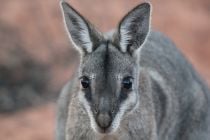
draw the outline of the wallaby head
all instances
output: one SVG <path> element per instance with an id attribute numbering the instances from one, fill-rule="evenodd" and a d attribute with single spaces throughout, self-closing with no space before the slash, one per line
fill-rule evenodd
<path id="1" fill-rule="evenodd" d="M 89 117 L 92 129 L 96 132 L 103 133 L 111 133 L 116 131 L 119 126 L 122 119 L 127 115 L 133 111 L 138 104 L 139 100 L 139 77 L 139 50 L 143 45 L 148 35 L 150 26 L 150 17 L 151 7 L 149 3 L 144 3 L 139 5 L 128 13 L 120 22 L 116 31 L 110 38 L 105 37 L 103 34 L 98 32 L 89 21 L 88 21 L 67 3 L 62 1 L 61 6 L 66 27 L 69 36 L 75 48 L 77 48 L 81 54 L 81 58 L 78 77 L 79 90 L 78 94 L 79 100 L 84 107 Z"/>

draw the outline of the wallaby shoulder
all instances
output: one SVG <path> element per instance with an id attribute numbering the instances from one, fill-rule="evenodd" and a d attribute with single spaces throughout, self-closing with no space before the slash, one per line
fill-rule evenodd
<path id="1" fill-rule="evenodd" d="M 168 139 L 191 139 L 195 137 L 199 138 L 203 136 L 203 140 L 209 139 L 209 124 L 210 114 L 209 110 L 210 104 L 210 93 L 208 87 L 202 79 L 200 75 L 196 72 L 191 64 L 187 60 L 181 52 L 175 46 L 170 40 L 161 33 L 152 31 L 141 52 L 140 64 L 143 68 L 147 70 L 151 80 L 152 86 L 151 84 L 155 109 L 156 111 L 156 121 L 159 129 L 158 131 L 160 139 L 167 139 L 165 136 L 169 137 Z M 202 132 L 199 136 L 197 132 Z"/>

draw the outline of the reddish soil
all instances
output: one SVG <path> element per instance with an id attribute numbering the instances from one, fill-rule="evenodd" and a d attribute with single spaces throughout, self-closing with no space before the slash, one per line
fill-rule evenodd
<path id="1" fill-rule="evenodd" d="M 52 77 L 50 86 L 58 90 L 64 82 L 70 77 L 74 69 L 73 62 L 79 62 L 72 57 L 68 58 L 65 54 L 68 52 L 75 57 L 74 52 L 70 47 L 68 39 L 63 27 L 58 1 L 46 0 L 15 0 L 11 1 L 5 0 L 1 0 L 0 11 L 0 21 L 1 21 L 14 28 L 19 32 L 25 48 L 36 59 L 43 63 L 52 64 Z M 210 25 L 210 1 L 206 0 L 178 0 L 174 1 L 170 0 L 153 0 L 153 15 L 152 24 L 154 28 L 165 33 L 174 41 L 210 85 Z M 47 105 L 38 107 L 15 113 L 14 114 L 0 115 L 0 140 L 52 140 L 54 137 L 54 121 L 55 117 L 54 108 L 55 104 L 49 104 Z M 136 1 L 108 0 L 104 1 L 90 0 L 69 0 L 69 2 L 102 31 L 107 31 L 112 28 L 114 28 L 125 13 L 141 1 Z M 64 57 L 69 61 L 64 61 Z"/>
<path id="2" fill-rule="evenodd" d="M 55 117 L 54 104 L 49 104 L 47 105 L 38 107 L 28 110 L 23 111 L 13 114 L 5 114 L 0 116 L 0 139 L 3 140 L 50 140 L 54 139 L 54 124 Z"/>

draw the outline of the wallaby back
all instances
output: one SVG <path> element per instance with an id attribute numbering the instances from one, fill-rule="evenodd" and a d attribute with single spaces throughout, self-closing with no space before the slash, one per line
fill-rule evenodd
<path id="1" fill-rule="evenodd" d="M 64 88 L 61 93 L 58 103 L 57 121 L 56 136 L 57 140 L 76 140 L 80 139 L 91 140 L 170 140 L 193 140 L 197 139 L 206 140 L 210 140 L 210 131 L 209 127 L 210 121 L 210 111 L 209 109 L 210 93 L 208 88 L 185 58 L 168 38 L 158 32 L 150 31 L 150 20 L 151 6 L 148 2 L 139 5 L 128 13 L 121 21 L 117 29 L 107 36 L 96 30 L 93 25 L 78 13 L 78 12 L 65 2 L 61 2 L 61 6 L 66 25 L 67 30 L 74 47 L 77 48 L 81 56 L 79 68 L 73 79 Z"/>

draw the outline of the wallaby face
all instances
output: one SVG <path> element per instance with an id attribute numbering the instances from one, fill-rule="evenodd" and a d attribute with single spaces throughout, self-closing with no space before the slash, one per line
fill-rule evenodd
<path id="1" fill-rule="evenodd" d="M 144 3 L 135 8 L 124 17 L 120 23 L 116 32 L 111 39 L 108 39 L 96 30 L 90 23 L 68 4 L 61 1 L 61 5 L 65 21 L 68 34 L 75 48 L 77 48 L 81 54 L 81 58 L 78 77 L 77 76 L 79 89 L 78 96 L 79 100 L 83 105 L 90 120 L 92 129 L 96 132 L 101 133 L 110 133 L 115 132 L 118 128 L 122 119 L 133 110 L 139 103 L 139 83 L 139 51 L 146 39 L 149 32 L 150 22 L 150 4 Z"/>

